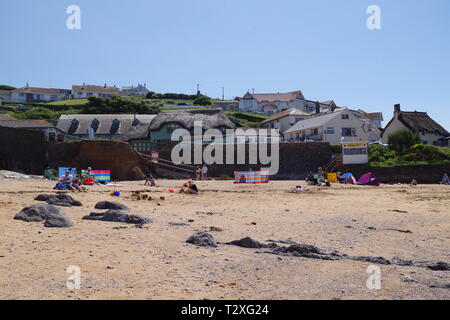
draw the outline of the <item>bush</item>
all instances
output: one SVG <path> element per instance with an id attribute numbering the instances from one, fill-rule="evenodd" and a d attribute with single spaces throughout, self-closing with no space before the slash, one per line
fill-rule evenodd
<path id="1" fill-rule="evenodd" d="M 194 105 L 205 106 L 210 106 L 212 103 L 210 98 L 205 96 L 198 96 L 193 102 Z"/>
<path id="2" fill-rule="evenodd" d="M 155 106 L 144 100 L 134 100 L 128 99 L 118 96 L 113 96 L 108 98 L 89 97 L 87 104 L 83 106 L 82 113 L 87 114 L 125 114 L 129 113 L 148 114 L 155 114 L 159 112 L 159 107 Z"/>
<path id="3" fill-rule="evenodd" d="M 450 148 L 441 147 L 430 145 L 418 145 L 420 144 L 412 146 L 401 158 L 405 161 L 412 162 L 424 161 L 427 162 L 445 162 L 450 161 Z"/>
<path id="4" fill-rule="evenodd" d="M 18 118 L 23 119 L 32 119 L 49 120 L 55 118 L 55 113 L 50 110 L 46 108 L 38 107 L 34 107 L 18 114 L 17 113 Z"/>
<path id="5" fill-rule="evenodd" d="M 399 152 L 405 152 L 413 145 L 421 143 L 420 137 L 418 132 L 414 133 L 408 130 L 398 130 L 398 131 L 391 133 L 388 137 L 388 143 L 392 149 L 393 149 Z"/>
<path id="6" fill-rule="evenodd" d="M 341 154 L 342 152 L 342 145 L 331 145 L 331 153 L 334 154 Z"/>
<path id="7" fill-rule="evenodd" d="M 381 163 L 388 161 L 388 162 L 392 162 L 397 157 L 397 153 L 388 147 L 382 145 L 374 144 L 373 145 L 369 145 L 369 150 L 368 148 L 369 156 L 369 161 L 370 163 L 374 162 Z"/>

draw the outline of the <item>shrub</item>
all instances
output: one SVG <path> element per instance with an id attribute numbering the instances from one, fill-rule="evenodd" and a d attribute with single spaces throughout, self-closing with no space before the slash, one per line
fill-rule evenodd
<path id="1" fill-rule="evenodd" d="M 405 152 L 412 146 L 421 142 L 420 137 L 418 132 L 414 133 L 410 131 L 405 129 L 406 130 L 399 130 L 392 133 L 388 136 L 388 143 L 392 149 L 393 149 L 399 152 Z"/>
<path id="2" fill-rule="evenodd" d="M 381 163 L 388 161 L 391 162 L 397 157 L 397 153 L 388 147 L 382 145 L 374 144 L 373 145 L 369 145 L 369 150 L 368 148 L 369 156 L 369 161 L 370 163 L 374 162 Z"/>

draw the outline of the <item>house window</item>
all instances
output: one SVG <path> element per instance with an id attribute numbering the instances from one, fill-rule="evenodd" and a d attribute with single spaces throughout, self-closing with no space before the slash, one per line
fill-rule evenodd
<path id="1" fill-rule="evenodd" d="M 24 97 L 25 95 L 25 93 L 19 93 L 20 98 L 21 97 Z"/>
<path id="2" fill-rule="evenodd" d="M 312 135 L 314 135 L 314 136 L 318 135 L 318 129 L 316 128 L 312 130 Z"/>
<path id="3" fill-rule="evenodd" d="M 422 144 L 427 145 L 428 143 L 428 141 L 424 141 L 426 140 L 422 141 Z"/>
<path id="4" fill-rule="evenodd" d="M 110 130 L 110 134 L 116 134 L 118 131 L 120 127 L 120 121 L 117 119 L 116 119 L 112 121 L 112 124 Z"/>
<path id="5" fill-rule="evenodd" d="M 356 129 L 354 128 L 342 128 L 342 132 L 341 136 L 345 137 L 356 136 Z"/>
<path id="6" fill-rule="evenodd" d="M 367 154 L 367 148 L 344 148 L 344 155 L 363 155 Z"/>
<path id="7" fill-rule="evenodd" d="M 176 129 L 180 128 L 180 125 L 173 123 L 172 124 L 168 124 L 167 127 L 167 132 L 169 133 L 173 133 Z"/>
<path id="8" fill-rule="evenodd" d="M 91 128 L 93 129 L 94 133 L 96 133 L 98 129 L 100 124 L 99 120 L 95 119 L 94 119 L 91 124 Z"/>
<path id="9" fill-rule="evenodd" d="M 71 124 L 68 130 L 68 134 L 71 135 L 75 133 L 78 128 L 79 124 L 79 121 L 77 119 L 73 119 L 71 122 Z"/>
<path id="10" fill-rule="evenodd" d="M 341 120 L 342 119 L 344 120 L 349 119 L 349 114 L 342 114 L 341 116 Z"/>
<path id="11" fill-rule="evenodd" d="M 326 132 L 328 134 L 335 134 L 335 130 L 334 127 L 327 127 Z"/>

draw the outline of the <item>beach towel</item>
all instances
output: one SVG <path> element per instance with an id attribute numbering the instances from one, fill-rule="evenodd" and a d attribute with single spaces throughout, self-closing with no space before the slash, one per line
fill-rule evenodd
<path id="1" fill-rule="evenodd" d="M 372 173 L 367 173 L 360 177 L 358 183 L 360 185 L 379 186 L 380 184 L 378 178 Z"/>
<path id="2" fill-rule="evenodd" d="M 356 184 L 357 182 L 355 178 L 352 173 L 346 173 L 341 176 L 344 180 L 344 183 L 347 184 Z"/>
<path id="3" fill-rule="evenodd" d="M 91 175 L 94 176 L 96 181 L 100 183 L 108 183 L 111 181 L 110 178 L 110 171 L 108 170 L 91 170 Z M 87 177 L 88 173 L 87 172 L 89 171 L 85 170 L 82 170 L 82 175 L 83 177 Z M 89 178 L 86 178 L 85 183 L 86 185 L 86 180 Z"/>
<path id="4" fill-rule="evenodd" d="M 255 184 L 268 183 L 269 181 L 269 172 L 267 171 L 236 171 L 234 172 L 235 178 L 235 183 Z"/>

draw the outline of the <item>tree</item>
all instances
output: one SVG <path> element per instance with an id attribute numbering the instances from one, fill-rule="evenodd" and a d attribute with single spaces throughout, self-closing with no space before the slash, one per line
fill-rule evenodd
<path id="1" fill-rule="evenodd" d="M 156 93 L 152 91 L 149 91 L 146 95 L 146 99 L 153 99 L 153 97 L 154 97 Z"/>
<path id="2" fill-rule="evenodd" d="M 210 106 L 212 104 L 211 99 L 205 96 L 198 96 L 193 102 L 194 105 L 205 106 Z"/>
<path id="3" fill-rule="evenodd" d="M 7 85 L 0 85 L 0 90 L 7 90 L 12 91 L 10 90 L 14 90 L 17 88 Z"/>
<path id="4" fill-rule="evenodd" d="M 403 129 L 405 130 L 399 130 L 394 132 L 389 135 L 388 139 L 388 143 L 392 149 L 393 149 L 399 152 L 405 152 L 412 146 L 416 144 L 420 144 L 421 142 L 420 137 L 418 132 L 413 133 L 409 130 Z"/>
<path id="5" fill-rule="evenodd" d="M 109 98 L 89 97 L 88 99 L 88 103 L 84 105 L 82 109 L 82 113 L 87 114 L 129 114 L 133 113 L 144 114 L 155 114 L 159 112 L 159 107 L 152 104 L 146 101 L 142 100 L 136 100 L 128 99 L 118 96 L 114 95 Z"/>

